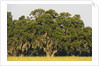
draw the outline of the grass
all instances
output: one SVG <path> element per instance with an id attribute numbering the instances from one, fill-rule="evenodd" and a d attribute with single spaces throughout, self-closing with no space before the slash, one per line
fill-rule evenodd
<path id="1" fill-rule="evenodd" d="M 86 57 L 72 56 L 64 56 L 60 57 L 62 56 L 56 57 L 41 57 L 37 56 L 33 57 L 35 56 L 32 57 L 28 56 L 30 57 L 24 56 L 26 57 L 18 57 L 12 56 L 8 56 L 7 59 L 7 61 L 92 61 L 92 57 Z"/>

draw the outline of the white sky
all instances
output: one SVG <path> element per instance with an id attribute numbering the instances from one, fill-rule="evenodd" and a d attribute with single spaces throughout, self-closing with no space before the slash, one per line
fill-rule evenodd
<path id="1" fill-rule="evenodd" d="M 18 19 L 19 17 L 23 15 L 28 16 L 29 16 L 29 15 L 31 12 L 32 11 L 35 9 L 41 8 L 45 10 L 52 9 L 53 9 L 57 12 L 59 13 L 62 12 L 68 12 L 73 16 L 76 14 L 80 14 L 82 20 L 84 21 L 85 27 L 89 26 L 92 27 L 92 5 L 90 4 L 87 5 L 87 4 L 82 5 L 84 4 L 81 5 L 80 3 L 79 5 L 73 4 L 59 4 L 61 5 L 55 4 L 50 4 L 52 5 L 48 4 L 47 5 L 45 4 L 27 4 L 29 5 L 23 4 L 8 4 L 7 7 L 7 11 L 10 11 L 12 14 L 13 15 L 13 19 Z"/>

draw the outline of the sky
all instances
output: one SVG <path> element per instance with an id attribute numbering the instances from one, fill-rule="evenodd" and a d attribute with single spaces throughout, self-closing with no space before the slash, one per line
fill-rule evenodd
<path id="1" fill-rule="evenodd" d="M 20 16 L 25 15 L 26 17 L 30 15 L 28 14 L 32 13 L 30 12 L 36 9 L 41 8 L 45 10 L 53 9 L 54 10 L 59 13 L 64 12 L 68 12 L 73 16 L 76 14 L 80 14 L 81 18 L 83 21 L 85 25 L 85 27 L 89 27 L 87 26 L 92 27 L 92 5 L 90 4 L 8 4 L 7 7 L 7 11 L 11 12 L 13 16 L 13 19 L 18 19 Z"/>

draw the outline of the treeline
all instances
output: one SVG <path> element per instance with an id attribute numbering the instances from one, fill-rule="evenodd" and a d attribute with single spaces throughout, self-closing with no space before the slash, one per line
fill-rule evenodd
<path id="1" fill-rule="evenodd" d="M 92 28 L 90 27 L 85 27 L 83 22 L 79 14 L 77 14 L 73 16 L 71 16 L 71 14 L 67 12 L 63 12 L 58 14 L 55 10 L 50 9 L 46 11 L 42 9 L 35 9 L 35 10 L 31 12 L 29 16 L 25 17 L 23 14 L 18 20 L 12 20 L 13 16 L 12 17 L 11 12 L 7 12 L 7 55 L 10 56 L 73 56 L 71 55 L 80 56 L 92 56 Z"/>

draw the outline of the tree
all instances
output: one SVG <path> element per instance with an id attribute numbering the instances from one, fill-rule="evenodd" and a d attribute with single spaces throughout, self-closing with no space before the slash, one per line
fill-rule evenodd
<path id="1" fill-rule="evenodd" d="M 12 55 L 14 51 L 14 47 L 13 43 L 16 43 L 12 40 L 15 40 L 11 37 L 13 37 L 14 33 L 12 32 L 14 28 L 14 22 L 12 20 L 12 16 L 11 12 L 7 12 L 7 33 L 8 31 L 7 38 L 7 46 L 8 44 L 7 49 L 8 50 L 7 53 L 8 51 L 7 55 Z"/>
<path id="2" fill-rule="evenodd" d="M 12 17 L 13 17 L 11 13 L 12 12 L 7 12 L 7 21 L 12 21 Z"/>
<path id="3" fill-rule="evenodd" d="M 68 12 L 62 12 L 58 14 L 55 10 L 51 9 L 50 9 L 46 11 L 42 9 L 35 9 L 33 12 L 32 10 L 30 16 L 26 16 L 28 17 L 26 19 L 24 15 L 23 15 L 16 20 L 13 20 L 12 18 L 11 12 L 7 12 L 7 51 L 8 55 L 17 56 L 47 56 L 51 57 L 56 56 L 73 56 L 71 55 L 80 56 L 92 56 L 92 28 L 90 27 L 85 27 L 83 21 L 82 19 L 81 21 L 81 16 L 78 14 L 77 14 L 73 16 Z M 33 18 L 30 17 L 33 16 Z"/>
<path id="4" fill-rule="evenodd" d="M 54 30 L 56 32 L 56 30 L 57 29 L 56 26 L 58 26 L 57 24 L 54 23 L 52 16 L 50 14 L 44 14 L 44 15 L 42 15 L 42 16 L 38 17 L 36 21 L 39 22 L 38 24 L 41 24 L 38 26 L 39 29 L 38 29 L 38 32 L 40 30 L 41 33 L 41 37 L 40 36 L 37 38 L 36 42 L 39 45 L 39 43 L 41 48 L 43 48 L 44 52 L 46 52 L 46 54 L 47 56 L 54 56 L 54 54 L 57 52 L 57 46 L 58 45 L 56 40 L 58 40 L 58 39 L 55 40 L 55 36 L 57 36 L 58 37 L 57 34 L 53 33 Z M 55 36 L 52 35 L 54 34 Z M 40 27 L 40 28 L 39 27 Z M 47 27 L 47 28 L 46 28 Z M 57 33 L 58 33 L 58 32 Z M 53 41 L 54 40 L 54 41 Z M 41 43 L 41 44 L 40 43 Z"/>

